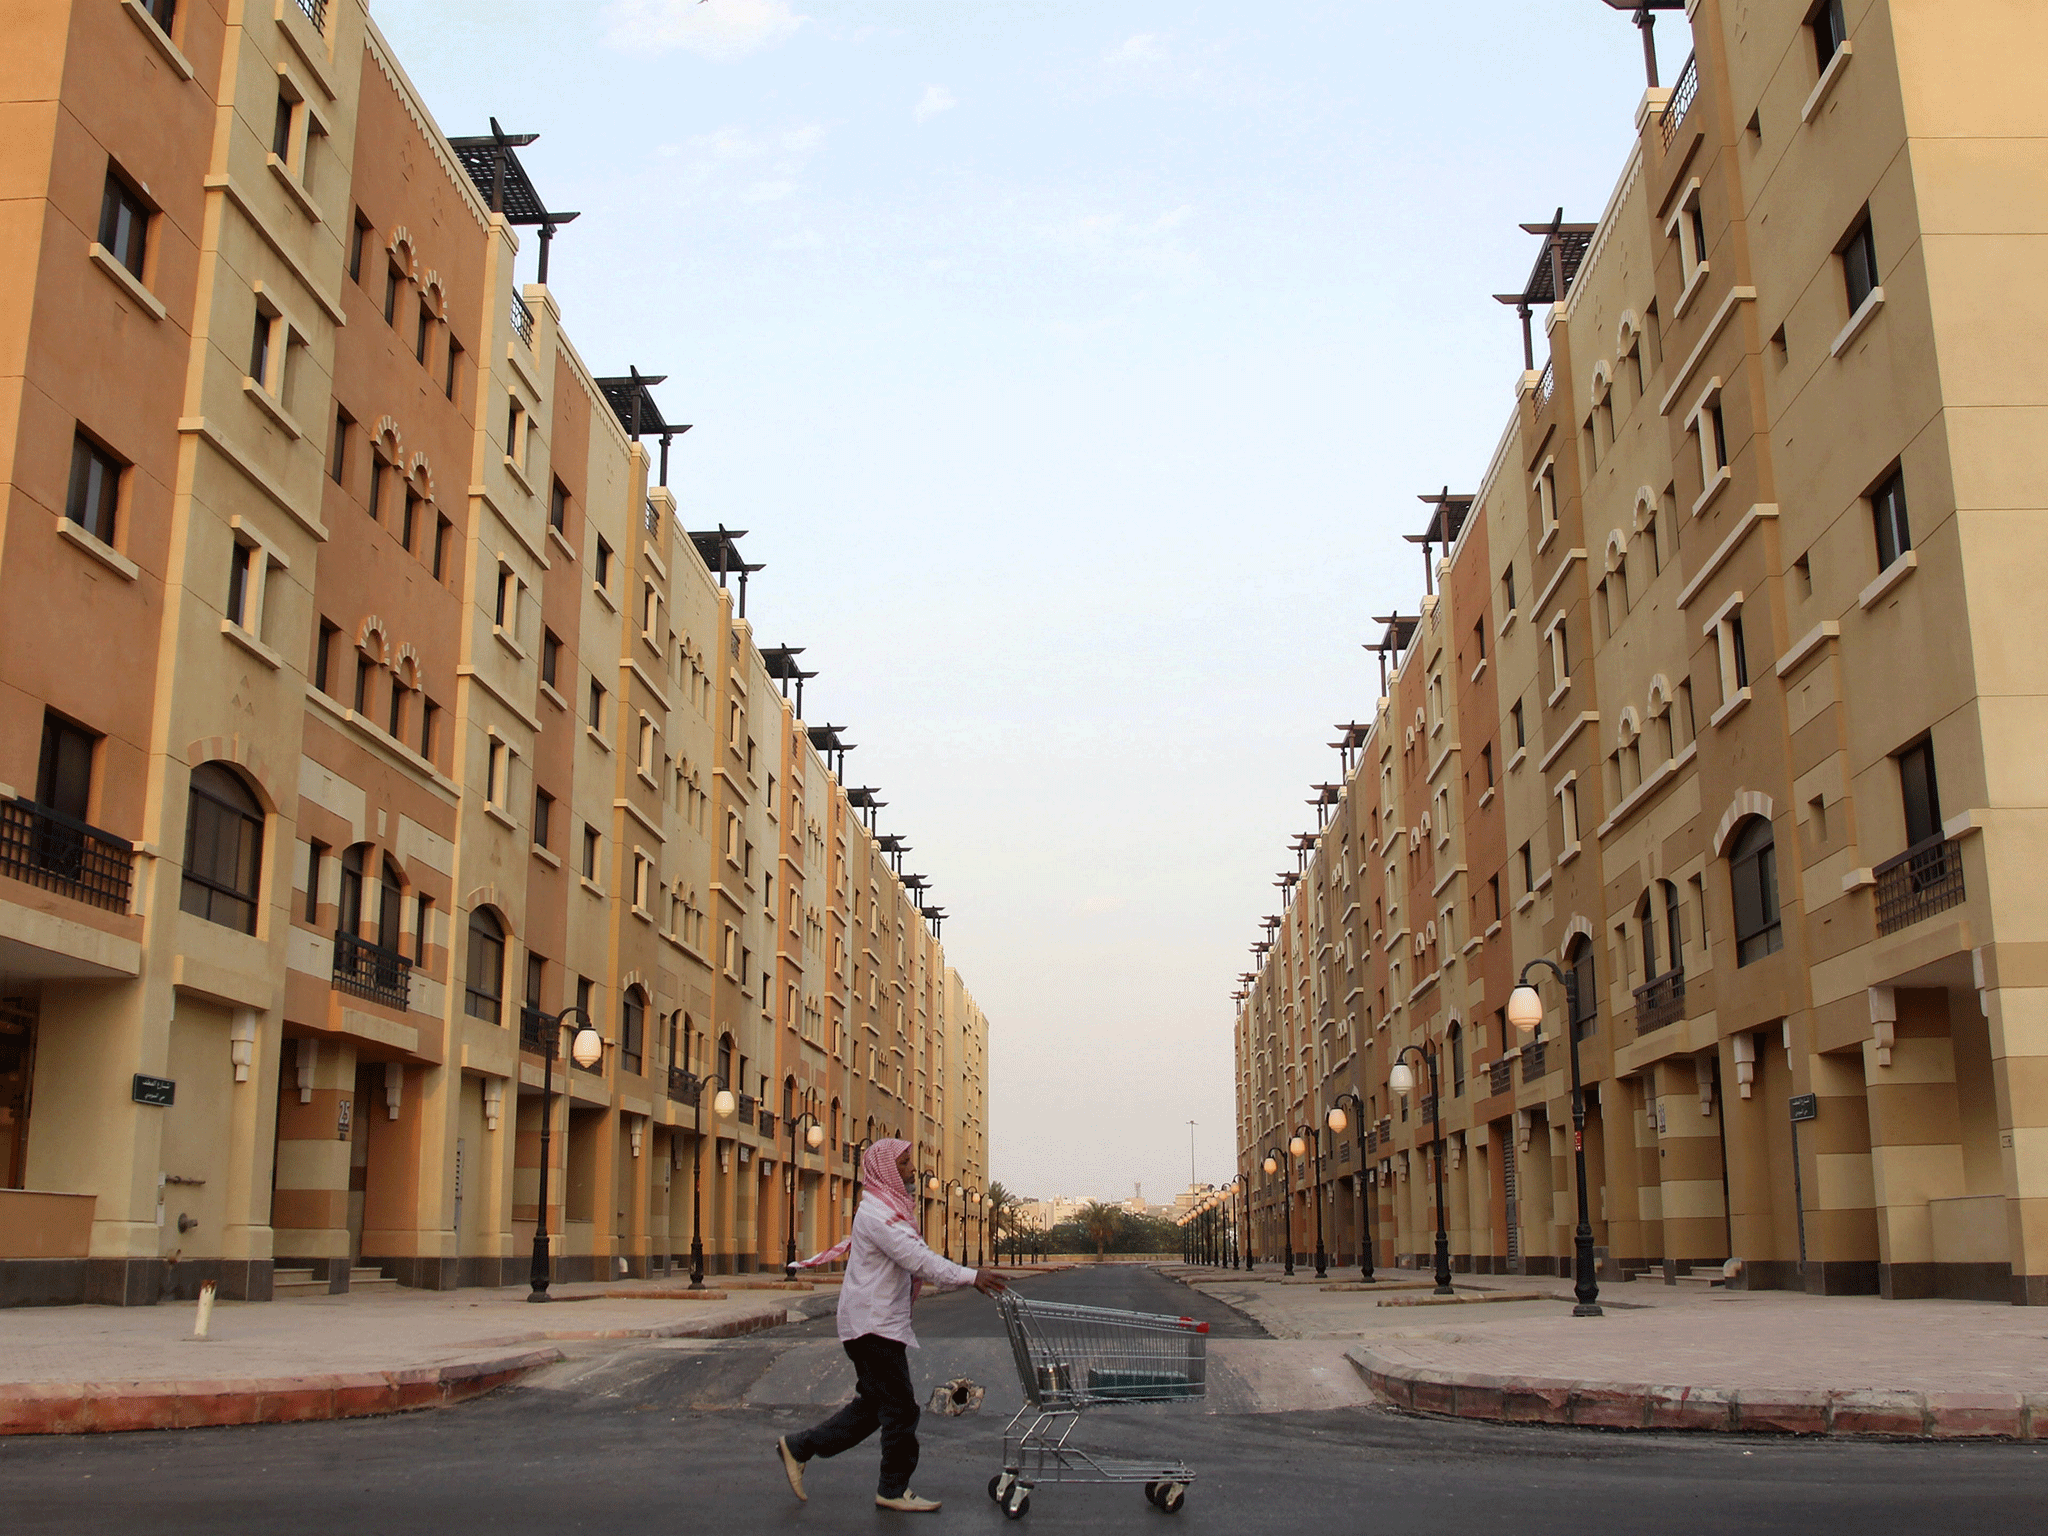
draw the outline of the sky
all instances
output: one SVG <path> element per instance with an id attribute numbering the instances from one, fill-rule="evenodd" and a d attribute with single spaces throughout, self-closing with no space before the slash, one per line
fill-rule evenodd
<path id="1" fill-rule="evenodd" d="M 446 133 L 538 132 L 521 157 L 549 207 L 582 211 L 555 239 L 549 281 L 575 346 L 596 373 L 660 372 L 664 414 L 695 426 L 674 448 L 670 478 L 686 526 L 746 528 L 757 639 L 806 647 L 808 720 L 847 727 L 849 780 L 875 786 L 947 918 L 947 955 L 990 1018 L 990 1174 L 1015 1192 L 1157 1199 L 1233 1172 L 1232 993 L 1296 832 L 1314 827 L 1307 786 L 1338 776 L 1332 724 L 1369 716 L 1378 690 L 1371 618 L 1420 595 L 1419 493 L 1477 488 L 1509 415 L 1521 362 L 1517 319 L 1489 296 L 1519 288 L 1537 253 L 1520 222 L 1598 219 L 1629 150 L 1644 76 L 1637 30 L 1596 0 L 1216 4 L 1111 0 L 371 0 L 373 14 Z M 1666 81 L 1690 46 L 1681 14 L 1658 27 Z"/>

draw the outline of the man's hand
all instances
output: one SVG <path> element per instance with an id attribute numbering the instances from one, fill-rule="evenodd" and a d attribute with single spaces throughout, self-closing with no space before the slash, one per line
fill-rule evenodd
<path id="1" fill-rule="evenodd" d="M 995 1269 L 982 1268 L 975 1271 L 974 1288 L 986 1295 L 994 1295 L 1008 1289 L 1007 1284 Z"/>

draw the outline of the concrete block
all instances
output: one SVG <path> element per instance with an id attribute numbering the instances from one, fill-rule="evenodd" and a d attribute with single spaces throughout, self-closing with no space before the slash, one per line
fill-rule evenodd
<path id="1" fill-rule="evenodd" d="M 83 1432 L 90 1428 L 89 1404 L 80 1386 L 73 1383 L 10 1384 L 0 1394 L 0 1434 L 39 1434 Z"/>
<path id="2" fill-rule="evenodd" d="M 1742 1432 L 1822 1435 L 1828 1431 L 1828 1394 L 1824 1392 L 1803 1392 L 1771 1388 L 1739 1389 L 1735 1394 L 1735 1428 Z"/>
<path id="3" fill-rule="evenodd" d="M 89 1402 L 89 1428 L 96 1432 L 117 1432 L 177 1428 L 178 1394 L 174 1385 L 167 1383 L 97 1383 L 86 1385 L 85 1392 Z"/>
<path id="4" fill-rule="evenodd" d="M 1838 1435 L 1918 1437 L 1926 1433 L 1926 1402 L 1920 1393 L 1868 1390 L 1830 1392 L 1830 1433 Z"/>
<path id="5" fill-rule="evenodd" d="M 1995 1393 L 1968 1394 L 1945 1393 L 1926 1395 L 1928 1433 L 1939 1439 L 1992 1438 L 2021 1439 L 2025 1431 L 2024 1404 L 2018 1393 Z"/>
<path id="6" fill-rule="evenodd" d="M 2048 1393 L 2024 1394 L 2023 1403 L 2025 1411 L 2025 1438 L 2036 1441 L 2048 1441 Z"/>
<path id="7" fill-rule="evenodd" d="M 176 1410 L 178 1427 L 204 1427 L 262 1423 L 260 1383 L 242 1378 L 179 1383 Z"/>
<path id="8" fill-rule="evenodd" d="M 1503 1384 L 1503 1420 L 1510 1422 L 1568 1423 L 1570 1398 L 1578 1383 L 1565 1379 L 1534 1377 L 1508 1377 Z"/>
<path id="9" fill-rule="evenodd" d="M 1650 1385 L 1602 1382 L 1580 1384 L 1572 1393 L 1569 1404 L 1569 1422 L 1578 1426 L 1638 1429 L 1646 1427 Z"/>
<path id="10" fill-rule="evenodd" d="M 1652 1386 L 1646 1394 L 1646 1423 L 1649 1428 L 1724 1431 L 1734 1428 L 1734 1392 L 1728 1389 L 1685 1386 Z"/>
<path id="11" fill-rule="evenodd" d="M 262 1382 L 256 1395 L 257 1421 L 269 1423 L 324 1421 L 334 1417 L 334 1392 L 329 1378 L 315 1377 Z"/>
<path id="12" fill-rule="evenodd" d="M 396 1406 L 396 1395 L 391 1382 L 384 1373 L 336 1374 L 331 1380 L 334 1417 L 341 1418 L 373 1415 L 391 1412 Z"/>
<path id="13" fill-rule="evenodd" d="M 1500 1378 L 1476 1377 L 1460 1378 L 1455 1388 L 1453 1410 L 1457 1416 L 1476 1419 L 1499 1420 L 1504 1417 L 1504 1393 L 1501 1386 L 1491 1384 Z"/>
<path id="14" fill-rule="evenodd" d="M 1423 1379 L 1424 1375 L 1439 1376 L 1445 1373 L 1421 1373 L 1412 1381 L 1409 1406 L 1416 1411 L 1448 1415 L 1455 1414 L 1455 1388 L 1450 1380 Z"/>

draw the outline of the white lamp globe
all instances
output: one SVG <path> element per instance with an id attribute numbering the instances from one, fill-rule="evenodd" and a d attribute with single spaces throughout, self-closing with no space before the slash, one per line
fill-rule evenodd
<path id="1" fill-rule="evenodd" d="M 594 1067 L 603 1057 L 603 1041 L 594 1028 L 586 1027 L 577 1031 L 572 1038 L 570 1053 L 573 1060 L 577 1065 L 586 1068 Z"/>
<path id="2" fill-rule="evenodd" d="M 1506 1010 L 1508 1022 L 1518 1030 L 1531 1031 L 1540 1026 L 1543 1016 L 1543 1005 L 1539 994 L 1534 987 L 1526 984 L 1516 987 L 1511 994 Z"/>
<path id="3" fill-rule="evenodd" d="M 1405 1061 L 1397 1061 L 1391 1070 L 1388 1081 L 1390 1089 L 1396 1093 L 1405 1094 L 1412 1090 L 1415 1085 L 1414 1072 Z"/>
<path id="4" fill-rule="evenodd" d="M 1288 1144 L 1288 1149 L 1294 1157 L 1299 1158 L 1306 1155 L 1307 1147 L 1305 1140 L 1299 1136 L 1294 1136 Z"/>
<path id="5" fill-rule="evenodd" d="M 1345 1111 L 1340 1107 L 1333 1107 L 1327 1114 L 1327 1124 L 1332 1132 L 1341 1133 L 1348 1127 L 1348 1118 Z"/>
<path id="6" fill-rule="evenodd" d="M 731 1117 L 737 1107 L 735 1098 L 730 1090 L 721 1088 L 715 1096 L 713 1103 L 714 1114 L 719 1117 Z"/>
<path id="7" fill-rule="evenodd" d="M 1263 1163 L 1263 1169 L 1266 1174 L 1271 1175 L 1278 1172 L 1278 1164 L 1275 1158 L 1268 1156 Z"/>
<path id="8" fill-rule="evenodd" d="M 821 1146 L 825 1139 L 825 1132 L 823 1127 L 814 1124 L 807 1130 L 805 1139 L 808 1146 L 814 1150 Z"/>
<path id="9" fill-rule="evenodd" d="M 928 1193 L 937 1194 L 940 1190 L 940 1181 L 936 1175 L 928 1177 L 927 1186 Z"/>

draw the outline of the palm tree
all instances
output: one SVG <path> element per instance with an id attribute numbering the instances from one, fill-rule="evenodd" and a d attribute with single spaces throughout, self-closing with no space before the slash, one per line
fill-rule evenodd
<path id="1" fill-rule="evenodd" d="M 1117 1206 L 1097 1200 L 1088 1202 L 1077 1215 L 1077 1222 L 1087 1237 L 1096 1243 L 1099 1263 L 1106 1253 L 1107 1247 L 1120 1235 L 1125 1215 Z"/>
<path id="2" fill-rule="evenodd" d="M 1017 1202 L 1017 1197 L 1011 1194 L 1000 1181 L 992 1181 L 984 1196 L 990 1237 L 999 1262 L 1003 1238 L 1013 1222 L 1012 1209 Z"/>

